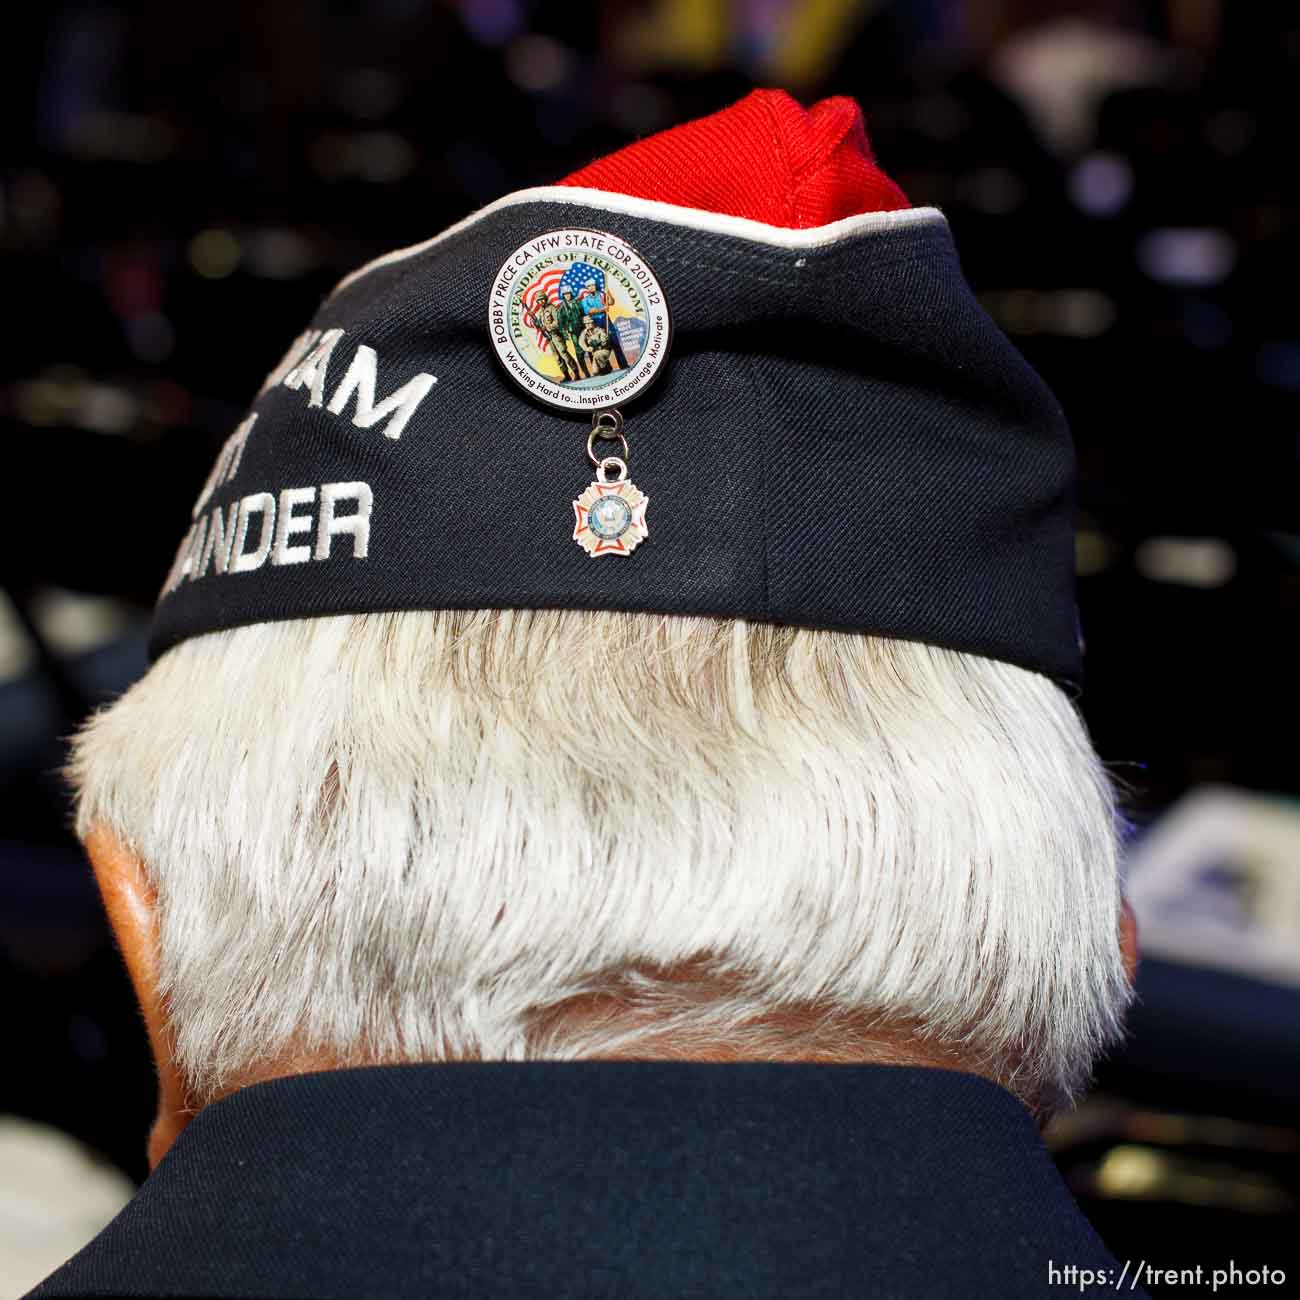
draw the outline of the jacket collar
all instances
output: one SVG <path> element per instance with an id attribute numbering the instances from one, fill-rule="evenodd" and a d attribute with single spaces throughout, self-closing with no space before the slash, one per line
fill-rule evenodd
<path id="1" fill-rule="evenodd" d="M 43 1297 L 99 1294 L 227 1296 L 419 1295 L 426 1296 L 804 1297 L 876 1294 L 870 1279 L 890 1279 L 889 1295 L 1042 1295 L 1048 1291 L 1048 1262 L 1111 1269 L 1113 1261 L 1070 1198 L 1025 1109 L 1009 1092 L 976 1076 L 931 1069 L 810 1064 L 583 1061 L 412 1065 L 313 1074 L 251 1086 L 202 1110 L 118 1219 L 34 1295 Z"/>

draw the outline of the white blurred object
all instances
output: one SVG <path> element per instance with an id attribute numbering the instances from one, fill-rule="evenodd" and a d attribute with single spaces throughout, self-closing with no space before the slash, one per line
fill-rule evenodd
<path id="1" fill-rule="evenodd" d="M 1071 17 L 1046 22 L 1016 33 L 995 49 L 989 68 L 991 79 L 1019 103 L 1046 143 L 1060 155 L 1081 155 L 1094 141 L 1099 110 L 1109 94 L 1121 89 L 1156 84 L 1165 79 L 1172 66 L 1172 54 L 1142 35 L 1089 19 Z"/>
<path id="2" fill-rule="evenodd" d="M 1105 217 L 1116 215 L 1126 206 L 1133 193 L 1135 178 L 1131 164 L 1122 155 L 1110 152 L 1094 152 L 1083 158 L 1072 170 L 1068 179 L 1069 194 L 1076 207 L 1092 216 Z"/>
<path id="3" fill-rule="evenodd" d="M 88 1148 L 58 1130 L 11 1116 L 0 1116 L 0 1300 L 12 1300 L 25 1294 L 90 1241 L 124 1206 L 134 1193 L 133 1184 L 121 1171 L 95 1158 Z"/>
<path id="4" fill-rule="evenodd" d="M 93 596 L 54 586 L 42 586 L 33 593 L 30 606 L 31 615 L 43 638 L 55 652 L 67 656 L 89 652 L 123 635 L 138 622 L 138 616 L 128 604 L 113 597 Z"/>
<path id="5" fill-rule="evenodd" d="M 1300 803 L 1223 786 L 1204 786 L 1186 795 L 1133 845 L 1127 862 L 1127 892 L 1138 918 L 1141 949 L 1148 955 L 1300 986 Z"/>
<path id="6" fill-rule="evenodd" d="M 1176 287 L 1203 288 L 1221 283 L 1232 273 L 1237 261 L 1236 241 L 1225 230 L 1189 227 L 1184 228 L 1162 228 L 1148 232 L 1139 239 L 1136 250 L 1137 262 L 1144 273 L 1153 280 Z"/>
<path id="7" fill-rule="evenodd" d="M 1224 539 L 1161 536 L 1146 539 L 1135 549 L 1134 562 L 1139 572 L 1150 581 L 1191 587 L 1212 588 L 1221 586 L 1232 580 L 1237 570 L 1236 550 Z"/>

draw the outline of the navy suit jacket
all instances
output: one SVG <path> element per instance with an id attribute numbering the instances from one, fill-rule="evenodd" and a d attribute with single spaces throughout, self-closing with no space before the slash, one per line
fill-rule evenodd
<path id="1" fill-rule="evenodd" d="M 1072 1265 L 1111 1279 L 1081 1293 L 1113 1295 L 1120 1268 L 1071 1199 L 1025 1108 L 1007 1091 L 974 1075 L 934 1069 L 816 1064 L 588 1061 L 427 1064 L 326 1072 L 253 1085 L 201 1110 L 127 1207 L 95 1240 L 30 1294 L 34 1297 L 372 1297 L 659 1300 L 802 1300 L 815 1297 L 1061 1297 L 1082 1292 L 1049 1272 Z"/>

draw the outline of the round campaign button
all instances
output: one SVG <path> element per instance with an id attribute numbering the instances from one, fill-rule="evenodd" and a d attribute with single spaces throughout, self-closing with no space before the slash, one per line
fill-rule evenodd
<path id="1" fill-rule="evenodd" d="M 562 229 L 539 234 L 517 248 L 503 261 L 489 292 L 488 321 L 493 350 L 513 379 L 534 397 L 555 407 L 593 411 L 622 405 L 645 390 L 662 368 L 669 347 L 670 321 L 664 290 L 646 261 L 626 240 L 607 232 L 583 229 Z"/>

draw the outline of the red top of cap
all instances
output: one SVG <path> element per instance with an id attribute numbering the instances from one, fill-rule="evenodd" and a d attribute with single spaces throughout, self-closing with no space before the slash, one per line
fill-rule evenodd
<path id="1" fill-rule="evenodd" d="M 806 110 L 783 90 L 755 90 L 737 103 L 717 113 L 665 130 L 588 164 L 559 182 L 745 218 L 781 227 L 810 228 L 866 212 L 903 209 L 911 206 L 901 189 L 875 164 L 859 107 L 848 96 L 826 98 Z"/>

